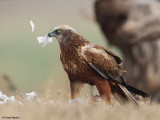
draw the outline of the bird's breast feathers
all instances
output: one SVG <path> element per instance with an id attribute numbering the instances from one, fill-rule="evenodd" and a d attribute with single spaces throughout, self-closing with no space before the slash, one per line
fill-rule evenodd
<path id="1" fill-rule="evenodd" d="M 61 53 L 61 56 L 60 56 L 63 67 L 67 73 L 74 74 L 79 73 L 77 72 L 81 71 L 81 67 L 85 67 L 83 66 L 87 63 L 83 60 L 83 57 L 77 52 L 81 52 L 78 50 L 76 51 L 74 52 L 76 53 L 71 52 L 67 54 L 63 53 Z"/>

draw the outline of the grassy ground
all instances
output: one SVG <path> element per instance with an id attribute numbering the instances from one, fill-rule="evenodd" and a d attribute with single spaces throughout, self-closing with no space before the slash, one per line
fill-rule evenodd
<path id="1" fill-rule="evenodd" d="M 154 104 L 150 105 L 146 104 L 143 104 L 140 109 L 138 109 L 131 105 L 121 106 L 114 101 L 113 101 L 112 105 L 104 105 L 103 103 L 99 102 L 98 101 L 97 105 L 92 105 L 88 103 L 88 99 L 85 98 L 83 102 L 81 103 L 75 103 L 69 104 L 68 101 L 68 97 L 62 94 L 62 95 L 59 94 L 51 96 L 47 95 L 47 93 L 42 93 L 44 94 L 40 94 L 31 102 L 25 102 L 24 97 L 26 96 L 20 95 L 15 98 L 22 101 L 23 105 L 19 105 L 19 103 L 17 102 L 9 104 L 4 105 L 0 105 L 0 119 L 10 119 L 5 117 L 12 117 L 13 120 L 14 118 L 13 117 L 19 117 L 16 119 L 22 120 L 46 120 L 44 119 L 51 120 L 137 120 L 135 119 L 142 120 L 159 120 L 160 105 L 158 104 Z M 41 99 L 41 101 L 37 103 L 37 97 Z"/>
<path id="2" fill-rule="evenodd" d="M 61 104 L 63 105 L 51 104 L 46 104 L 43 103 L 39 104 L 25 104 L 23 108 L 23 111 L 19 106 L 15 105 L 7 105 L 2 111 L 2 106 L 0 111 L 3 118 L 4 116 L 8 117 L 12 116 L 17 117 L 21 117 L 18 119 L 23 120 L 46 120 L 44 119 L 51 120 L 109 120 L 136 120 L 134 119 L 143 120 L 159 120 L 159 112 L 158 108 L 160 107 L 159 105 L 146 106 L 138 110 L 134 108 L 131 106 L 127 106 L 123 108 L 118 108 L 107 106 L 98 106 L 84 105 L 80 105 L 72 106 L 65 103 Z"/>
<path id="3" fill-rule="evenodd" d="M 46 120 L 44 119 L 51 120 L 137 120 L 159 120 L 160 104 L 149 104 L 147 101 L 146 103 L 140 102 L 141 108 L 139 109 L 136 107 L 130 104 L 123 106 L 122 106 L 112 97 L 112 105 L 104 104 L 99 97 L 98 101 L 94 105 L 90 103 L 91 99 L 91 94 L 88 86 L 84 86 L 84 90 L 82 90 L 80 97 L 83 101 L 81 102 L 69 103 L 69 88 L 67 89 L 57 89 L 56 85 L 53 81 L 49 80 L 47 83 L 43 84 L 41 91 L 37 91 L 35 96 L 31 101 L 27 101 L 27 97 L 24 93 L 16 92 L 11 94 L 15 96 L 15 100 L 16 101 L 5 104 L 0 104 L 0 119 L 10 119 L 5 117 L 11 117 L 12 119 L 27 120 Z M 98 94 L 97 90 L 94 87 L 93 92 L 94 95 Z M 18 117 L 19 118 L 14 118 L 14 117 Z"/>

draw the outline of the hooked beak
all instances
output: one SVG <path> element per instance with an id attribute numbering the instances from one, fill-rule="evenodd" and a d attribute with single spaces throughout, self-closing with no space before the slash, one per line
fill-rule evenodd
<path id="1" fill-rule="evenodd" d="M 47 37 L 56 37 L 57 35 L 56 36 L 55 32 L 51 32 L 47 34 Z"/>

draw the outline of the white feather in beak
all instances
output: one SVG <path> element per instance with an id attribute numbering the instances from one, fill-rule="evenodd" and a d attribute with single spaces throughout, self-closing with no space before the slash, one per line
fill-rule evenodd
<path id="1" fill-rule="evenodd" d="M 44 37 L 37 37 L 37 39 L 39 43 L 40 44 L 44 44 L 42 46 L 43 48 L 46 44 L 51 43 L 52 43 L 52 38 L 46 36 Z"/>

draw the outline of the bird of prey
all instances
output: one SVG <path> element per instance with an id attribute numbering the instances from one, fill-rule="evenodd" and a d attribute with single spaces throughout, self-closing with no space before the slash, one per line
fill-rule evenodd
<path id="1" fill-rule="evenodd" d="M 111 104 L 111 95 L 112 95 L 121 103 L 125 103 L 128 101 L 130 101 L 136 105 L 138 105 L 137 101 L 135 99 L 130 93 L 129 91 L 130 91 L 143 97 L 148 97 L 150 96 L 146 93 L 141 91 L 127 84 L 126 79 L 122 76 L 125 71 L 120 65 L 122 61 L 122 59 L 105 48 L 98 45 L 94 44 L 91 43 L 80 35 L 72 28 L 67 25 L 61 25 L 57 27 L 56 27 L 50 32 L 48 33 L 47 37 L 56 37 L 59 43 L 61 51 L 60 58 L 64 69 L 67 73 L 70 81 L 71 97 L 71 99 L 75 99 L 77 98 L 84 83 L 86 83 L 90 85 L 95 85 L 97 88 L 102 99 L 103 100 L 110 104 Z"/>

